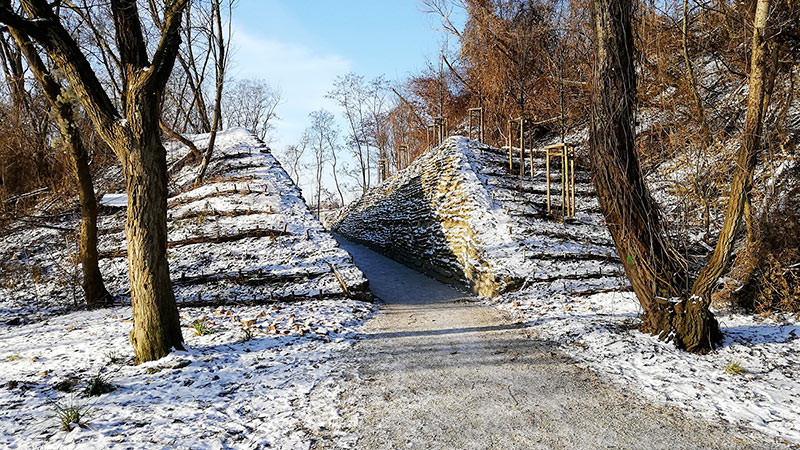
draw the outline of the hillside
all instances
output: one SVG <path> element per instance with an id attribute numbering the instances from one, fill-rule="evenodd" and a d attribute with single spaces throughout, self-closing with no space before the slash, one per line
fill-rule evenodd
<path id="1" fill-rule="evenodd" d="M 446 282 L 457 284 L 486 297 L 523 289 L 537 296 L 546 297 L 556 293 L 570 294 L 595 292 L 624 285 L 623 273 L 593 194 L 588 171 L 580 166 L 576 170 L 576 215 L 571 218 L 560 218 L 560 163 L 553 159 L 553 215 L 547 213 L 544 157 L 538 151 L 534 158 L 534 177 L 508 174 L 507 152 L 461 137 L 451 137 L 439 147 L 420 156 L 407 168 L 368 192 L 363 198 L 346 208 L 332 223 L 333 230 Z M 518 156 L 514 156 L 514 173 L 518 173 Z"/>
<path id="2" fill-rule="evenodd" d="M 337 399 L 342 368 L 337 356 L 349 348 L 357 328 L 373 311 L 367 279 L 309 211 L 295 186 L 267 148 L 248 131 L 236 129 L 219 134 L 215 154 L 204 185 L 191 187 L 197 162 L 186 158 L 188 148 L 173 144 L 166 146 L 172 173 L 169 203 L 169 262 L 180 313 L 181 331 L 187 348 L 157 361 L 136 365 L 129 337 L 134 319 L 129 305 L 127 266 L 124 237 L 125 194 L 104 195 L 100 237 L 101 269 L 115 302 L 111 307 L 88 311 L 81 310 L 80 272 L 74 262 L 75 212 L 50 217 L 41 216 L 18 223 L 0 242 L 2 283 L 0 287 L 0 397 L 0 448 L 147 448 L 158 447 L 196 448 L 212 441 L 224 447 L 239 447 L 255 440 L 264 446 L 298 447 L 320 433 L 330 433 L 330 423 L 338 418 Z M 103 186 L 121 185 L 118 170 L 103 174 Z M 197 147 L 205 147 L 208 136 L 194 136 Z M 78 412 L 79 418 L 63 419 L 65 411 Z"/>
<path id="3" fill-rule="evenodd" d="M 187 162 L 188 147 L 168 144 L 168 162 L 173 169 L 170 184 L 168 236 L 170 270 L 178 302 L 184 305 L 273 302 L 304 299 L 343 298 L 369 299 L 368 282 L 306 206 L 298 189 L 264 144 L 246 130 L 236 129 L 220 133 L 204 184 L 197 187 L 191 186 L 197 165 Z M 80 271 L 76 264 L 74 233 L 78 218 L 73 211 L 61 215 L 37 218 L 34 226 L 29 222 L 20 222 L 0 241 L 0 256 L 3 278 L 0 283 L 0 312 L 5 322 L 33 321 L 37 316 L 81 304 Z M 124 228 L 126 199 L 124 194 L 108 194 L 103 197 L 99 227 L 100 267 L 110 293 L 120 302 L 127 303 L 128 279 Z M 120 185 L 119 172 L 105 174 L 107 184 Z M 194 138 L 197 146 L 202 149 L 209 137 L 200 135 Z"/>

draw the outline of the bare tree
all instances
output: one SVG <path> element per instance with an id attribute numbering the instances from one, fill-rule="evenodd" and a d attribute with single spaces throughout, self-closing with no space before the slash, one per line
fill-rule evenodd
<path id="1" fill-rule="evenodd" d="M 208 5 L 205 0 L 197 0 L 189 3 L 183 16 L 184 24 L 181 30 L 183 42 L 176 58 L 179 64 L 175 69 L 166 90 L 164 113 L 171 116 L 164 121 L 165 127 L 175 133 L 211 133 L 211 118 L 205 91 L 206 83 L 209 77 L 209 65 L 217 66 L 213 58 L 216 53 L 214 47 L 216 25 L 213 17 L 214 5 L 213 0 Z M 154 0 L 147 0 L 151 20 L 160 31 L 164 27 L 160 18 L 163 14 L 163 4 Z"/>
<path id="2" fill-rule="evenodd" d="M 334 83 L 334 88 L 325 96 L 336 101 L 340 107 L 350 129 L 349 133 L 348 142 L 353 151 L 353 155 L 358 165 L 359 177 L 355 179 L 364 194 L 371 184 L 370 169 L 370 144 L 368 127 L 367 90 L 363 77 L 352 73 L 337 77 Z"/>
<path id="3" fill-rule="evenodd" d="M 196 185 L 200 183 L 205 175 L 209 163 L 212 157 L 217 133 L 221 124 L 222 104 L 222 97 L 229 57 L 229 52 L 232 30 L 232 10 L 236 0 L 227 0 L 227 25 L 223 27 L 222 17 L 221 0 L 212 0 L 209 22 L 211 24 L 210 29 L 214 38 L 212 48 L 215 66 L 215 95 L 214 110 L 208 145 L 203 156 L 195 181 Z"/>
<path id="4" fill-rule="evenodd" d="M 317 217 L 320 217 L 323 190 L 324 190 L 322 183 L 325 163 L 330 159 L 330 138 L 333 131 L 333 123 L 334 119 L 333 114 L 323 109 L 321 109 L 308 114 L 311 122 L 307 132 L 310 138 L 310 144 L 314 154 L 314 161 L 316 196 L 315 200 L 317 212 Z"/>
<path id="5" fill-rule="evenodd" d="M 275 112 L 282 100 L 282 92 L 278 89 L 272 87 L 266 80 L 260 79 L 253 80 L 249 79 L 243 79 L 231 84 L 223 106 L 224 106 L 226 128 L 237 127 L 242 127 L 252 131 L 263 141 L 270 143 L 271 139 L 270 134 L 274 128 L 274 122 L 278 117 Z"/>
<path id="6" fill-rule="evenodd" d="M 340 151 L 339 141 L 339 132 L 333 122 L 333 116 L 331 113 L 330 118 L 330 123 L 327 128 L 325 139 L 328 144 L 329 153 L 331 161 L 331 169 L 336 189 L 340 199 L 340 206 L 344 206 L 345 201 L 338 176 L 338 155 Z"/>
<path id="7" fill-rule="evenodd" d="M 686 261 L 676 252 L 668 237 L 664 224 L 642 176 L 634 144 L 635 135 L 633 125 L 636 100 L 636 79 L 633 61 L 633 37 L 631 28 L 632 0 L 593 0 L 597 65 L 594 77 L 593 122 L 591 142 L 591 156 L 597 195 L 627 274 L 644 311 L 643 330 L 658 335 L 661 339 L 672 340 L 681 348 L 691 351 L 702 352 L 713 348 L 721 338 L 718 322 L 710 311 L 711 292 L 730 259 L 735 233 L 746 209 L 754 171 L 764 112 L 766 86 L 770 84 L 767 73 L 767 44 L 764 36 L 770 0 L 758 0 L 755 14 L 747 111 L 745 126 L 724 223 L 714 254 L 691 285 Z"/>
<path id="8" fill-rule="evenodd" d="M 124 70 L 120 110 L 115 106 L 86 56 L 64 26 L 53 5 L 43 0 L 20 0 L 24 14 L 18 13 L 12 9 L 10 0 L 1 0 L 0 5 L 0 22 L 35 40 L 42 47 L 71 86 L 98 132 L 116 154 L 122 164 L 128 198 L 128 214 L 125 228 L 134 322 L 131 338 L 138 363 L 158 359 L 175 349 L 183 349 L 183 342 L 178 313 L 170 278 L 166 253 L 167 241 L 167 175 L 166 152 L 161 142 L 159 128 L 161 99 L 179 48 L 182 15 L 189 0 L 171 0 L 166 2 L 161 36 L 150 59 L 144 37 L 137 2 L 133 0 L 112 0 L 108 6 L 112 14 L 121 66 Z"/>
<path id="9" fill-rule="evenodd" d="M 307 147 L 309 145 L 310 139 L 308 131 L 301 136 L 300 141 L 296 144 L 288 145 L 282 153 L 280 157 L 284 165 L 288 165 L 288 172 L 297 186 L 301 183 L 300 169 L 302 168 L 301 161 Z"/>
<path id="10" fill-rule="evenodd" d="M 378 159 L 388 160 L 390 142 L 388 120 L 389 84 L 383 76 L 378 76 L 369 82 L 366 87 L 368 114 L 369 112 L 369 138 L 372 142 L 372 146 L 376 148 Z"/>
<path id="11" fill-rule="evenodd" d="M 77 115 L 73 103 L 74 99 L 47 68 L 28 37 L 12 26 L 9 31 L 17 43 L 36 79 L 42 88 L 58 124 L 62 141 L 69 153 L 78 190 L 81 213 L 79 244 L 79 254 L 83 276 L 82 285 L 88 308 L 95 308 L 103 306 L 110 302 L 111 297 L 106 288 L 98 264 L 97 235 L 97 206 L 91 174 L 89 168 L 89 159 L 76 119 Z"/>
<path id="12" fill-rule="evenodd" d="M 767 21 L 769 16 L 771 0 L 757 0 L 754 19 L 746 118 L 736 166 L 731 184 L 730 193 L 723 226 L 714 251 L 692 286 L 692 296 L 701 300 L 706 306 L 710 305 L 712 290 L 729 263 L 733 249 L 735 233 L 746 214 L 750 204 L 749 200 L 758 153 L 761 144 L 763 121 L 777 71 L 777 50 L 771 49 L 774 59 L 770 62 L 767 33 Z"/>

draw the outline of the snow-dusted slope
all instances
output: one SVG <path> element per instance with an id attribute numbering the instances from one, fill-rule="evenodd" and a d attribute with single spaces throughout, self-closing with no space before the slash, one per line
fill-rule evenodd
<path id="1" fill-rule="evenodd" d="M 486 297 L 520 289 L 548 296 L 555 292 L 569 293 L 594 291 L 620 286 L 622 272 L 590 186 L 588 173 L 579 170 L 576 182 L 576 215 L 575 219 L 561 220 L 546 213 L 544 165 L 542 157 L 536 156 L 534 176 L 509 175 L 507 165 L 507 152 L 461 137 L 451 137 L 438 148 L 422 155 L 410 166 L 368 193 L 360 200 L 347 208 L 333 224 L 334 230 L 441 279 L 462 285 Z M 559 181 L 556 176 L 553 194 L 555 205 L 560 201 Z"/>
<path id="2" fill-rule="evenodd" d="M 189 148 L 173 144 L 168 146 L 168 159 L 173 169 L 170 185 L 169 214 L 169 262 L 177 299 L 185 304 L 240 302 L 252 303 L 309 298 L 369 298 L 368 283 L 347 252 L 341 249 L 304 203 L 297 188 L 265 145 L 245 129 L 234 129 L 219 134 L 204 185 L 192 186 L 197 163 L 182 164 Z M 79 268 L 74 263 L 75 244 L 69 241 L 75 228 L 75 216 L 46 223 L 50 228 L 20 227 L 0 241 L 3 275 L 0 285 L 0 315 L 10 319 L 80 302 Z M 100 267 L 110 292 L 124 302 L 129 289 L 124 234 L 125 194 L 112 194 L 103 198 L 105 214 L 100 219 Z M 194 137 L 198 148 L 206 148 L 208 136 Z"/>
<path id="3" fill-rule="evenodd" d="M 161 360 L 135 366 L 128 336 L 132 326 L 132 308 L 126 305 L 128 285 L 123 226 L 126 200 L 124 194 L 107 195 L 101 225 L 101 267 L 109 289 L 124 304 L 93 311 L 77 311 L 55 316 L 80 298 L 79 271 L 70 256 L 76 250 L 71 239 L 78 217 L 66 216 L 49 220 L 36 229 L 24 223 L 0 241 L 0 434 L 0 448 L 307 448 L 321 435 L 348 441 L 353 439 L 330 426 L 339 416 L 337 379 L 342 376 L 341 352 L 349 347 L 357 327 L 373 312 L 372 304 L 359 300 L 370 297 L 365 277 L 305 206 L 296 187 L 264 145 L 246 130 L 233 130 L 220 134 L 204 186 L 191 187 L 197 161 L 183 164 L 189 149 L 175 145 L 168 146 L 168 159 L 174 168 L 170 183 L 169 216 L 169 258 L 187 351 L 174 352 Z M 115 387 L 114 391 L 90 398 L 83 391 L 97 375 Z M 68 407 L 76 408 L 83 416 L 64 431 L 55 412 Z M 207 136 L 196 136 L 195 141 L 200 149 L 206 146 Z M 200 323 L 206 331 L 199 336 L 195 330 Z M 219 305 L 193 307 L 210 302 Z"/>

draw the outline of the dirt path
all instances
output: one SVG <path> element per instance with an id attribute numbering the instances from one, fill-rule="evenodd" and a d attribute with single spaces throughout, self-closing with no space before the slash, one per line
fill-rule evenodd
<path id="1" fill-rule="evenodd" d="M 378 314 L 363 327 L 364 336 L 347 357 L 356 376 L 346 383 L 342 410 L 346 420 L 359 416 L 357 449 L 419 448 L 443 449 L 590 448 L 768 448 L 768 444 L 749 438 L 732 429 L 685 417 L 680 411 L 650 406 L 637 396 L 606 383 L 587 370 L 576 367 L 550 343 L 542 341 L 500 311 L 475 303 L 461 293 L 358 245 L 337 237 L 341 245 L 353 254 L 356 263 L 369 278 L 374 293 L 383 301 Z"/>

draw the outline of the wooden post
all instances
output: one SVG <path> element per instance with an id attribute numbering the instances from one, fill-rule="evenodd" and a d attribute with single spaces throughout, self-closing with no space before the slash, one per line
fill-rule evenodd
<path id="1" fill-rule="evenodd" d="M 473 116 L 471 108 L 468 112 L 468 137 L 471 141 L 473 138 Z"/>
<path id="2" fill-rule="evenodd" d="M 400 162 L 401 168 L 405 168 L 409 165 L 410 161 L 409 146 L 404 144 L 398 147 L 398 155 Z"/>
<path id="3" fill-rule="evenodd" d="M 567 163 L 567 149 L 564 145 L 561 148 L 561 216 L 567 216 L 567 204 L 568 200 L 567 191 L 567 187 L 569 184 L 567 182 L 567 171 L 569 170 L 569 166 Z"/>
<path id="4" fill-rule="evenodd" d="M 481 143 L 485 143 L 484 124 L 484 108 L 480 106 L 480 141 Z"/>
<path id="5" fill-rule="evenodd" d="M 524 134 L 524 119 L 521 115 L 519 119 L 520 143 L 520 177 L 524 176 L 525 157 Z"/>
<path id="6" fill-rule="evenodd" d="M 533 146 L 531 141 L 531 144 L 529 154 L 530 172 L 530 176 L 533 177 L 534 175 L 534 151 Z"/>
<path id="7" fill-rule="evenodd" d="M 512 125 L 511 119 L 509 119 L 508 124 L 508 128 L 507 143 L 509 155 L 509 173 L 513 175 L 513 170 L 512 157 L 513 159 L 512 150 L 512 128 L 511 123 Z"/>
<path id="8" fill-rule="evenodd" d="M 547 207 L 548 213 L 551 213 L 551 204 L 550 183 L 551 179 L 550 178 L 550 150 L 546 148 L 545 150 L 546 162 L 546 187 L 547 203 Z"/>
<path id="9" fill-rule="evenodd" d="M 468 109 L 469 121 L 468 137 L 473 140 L 473 129 L 476 125 L 478 128 L 477 132 L 474 133 L 476 138 L 482 143 L 484 143 L 484 122 L 483 107 L 478 107 Z M 477 118 L 475 118 L 475 113 L 477 113 Z"/>
<path id="10" fill-rule="evenodd" d="M 570 216 L 575 217 L 575 173 L 574 154 L 570 162 L 571 168 L 571 204 L 572 210 Z"/>
<path id="11" fill-rule="evenodd" d="M 431 148 L 431 138 L 430 133 L 431 135 L 431 128 L 429 124 L 427 127 L 426 125 L 426 133 L 427 147 L 430 148 Z"/>
<path id="12" fill-rule="evenodd" d="M 430 126 L 432 130 L 432 135 L 435 140 L 435 144 L 438 146 L 444 141 L 446 130 L 446 122 L 444 117 L 438 116 L 433 118 L 434 122 Z"/>

